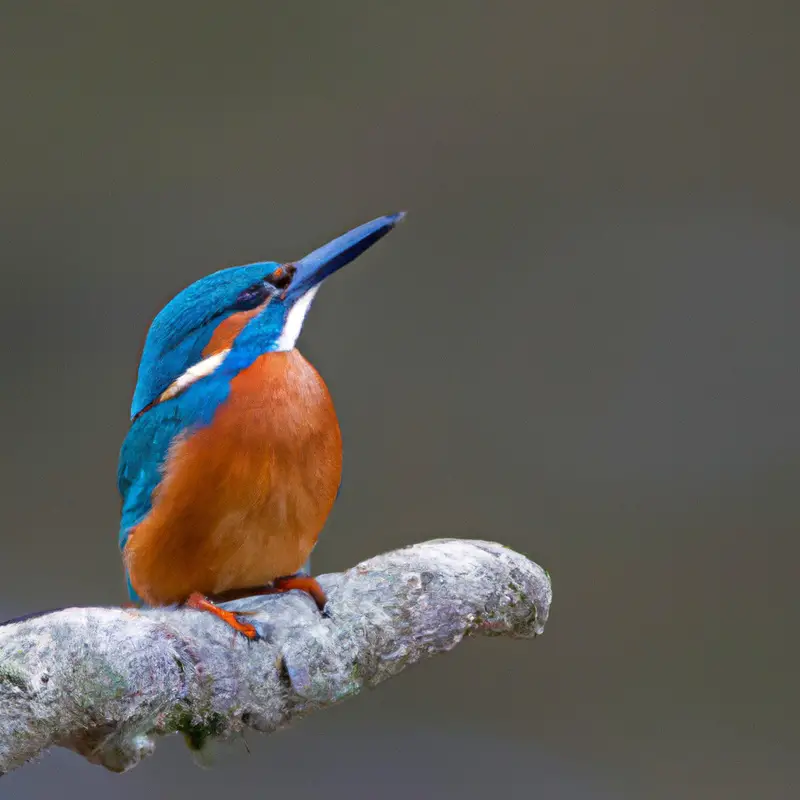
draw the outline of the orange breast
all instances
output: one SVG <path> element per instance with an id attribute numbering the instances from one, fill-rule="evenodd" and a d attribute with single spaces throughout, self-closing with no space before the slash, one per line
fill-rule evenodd
<path id="1" fill-rule="evenodd" d="M 335 500 L 341 478 L 342 458 L 341 434 L 330 394 L 317 371 L 296 351 L 265 354 L 232 381 L 230 397 L 217 411 L 212 423 L 174 445 L 149 515 L 134 531 L 124 552 L 133 588 L 151 606 L 179 602 L 195 591 L 209 594 L 264 584 L 277 577 L 295 573 L 308 558 Z"/>

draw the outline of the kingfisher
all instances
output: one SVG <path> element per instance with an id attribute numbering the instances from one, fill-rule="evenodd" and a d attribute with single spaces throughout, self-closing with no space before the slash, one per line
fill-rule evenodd
<path id="1" fill-rule="evenodd" d="M 175 296 L 154 318 L 145 340 L 131 407 L 131 424 L 121 449 L 117 476 L 122 505 L 119 539 L 132 604 L 160 606 L 179 604 L 213 613 L 249 639 L 258 638 L 255 627 L 217 604 L 227 599 L 299 589 L 308 593 L 322 611 L 328 599 L 319 583 L 307 573 L 308 558 L 340 491 L 343 441 L 329 390 L 316 369 L 295 349 L 306 315 L 322 282 L 385 236 L 405 216 L 402 212 L 372 220 L 344 234 L 293 263 L 262 262 L 224 269 L 202 278 Z"/>

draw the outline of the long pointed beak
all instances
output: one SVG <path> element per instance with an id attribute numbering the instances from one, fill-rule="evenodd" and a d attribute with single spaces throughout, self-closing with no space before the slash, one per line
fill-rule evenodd
<path id="1" fill-rule="evenodd" d="M 391 215 L 383 216 L 361 225 L 342 235 L 319 248 L 294 263 L 296 271 L 291 283 L 286 292 L 287 299 L 297 299 L 313 288 L 317 286 L 334 272 L 352 261 L 373 245 L 395 227 L 405 217 L 405 211 Z"/>

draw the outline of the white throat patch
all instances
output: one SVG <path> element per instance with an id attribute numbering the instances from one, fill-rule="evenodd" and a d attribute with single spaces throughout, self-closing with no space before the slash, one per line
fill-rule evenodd
<path id="1" fill-rule="evenodd" d="M 288 313 L 284 327 L 282 332 L 276 343 L 276 350 L 281 351 L 289 351 L 293 349 L 301 332 L 305 317 L 320 286 L 315 286 L 304 294 L 292 307 Z"/>

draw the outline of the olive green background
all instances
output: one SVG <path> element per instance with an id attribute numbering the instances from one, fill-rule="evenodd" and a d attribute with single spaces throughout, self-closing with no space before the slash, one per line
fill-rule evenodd
<path id="1" fill-rule="evenodd" d="M 117 540 L 116 464 L 143 335 L 158 308 L 187 283 L 224 265 L 299 256 L 349 227 L 388 211 L 409 210 L 404 226 L 324 286 L 299 344 L 330 384 L 345 436 L 345 481 L 339 502 L 315 553 L 315 569 L 333 572 L 389 548 L 440 535 L 492 538 L 521 549 L 551 570 L 556 596 L 547 635 L 533 643 L 475 639 L 376 690 L 280 733 L 223 748 L 212 772 L 198 770 L 176 738 L 128 776 L 113 776 L 61 751 L 2 780 L 0 797 L 208 799 L 221 796 L 335 798 L 790 798 L 798 793 L 797 591 L 800 454 L 798 112 L 800 7 L 794 2 L 565 0 L 558 2 L 295 2 L 5 2 L 0 17 L 0 290 L 2 479 L 0 610 L 5 615 L 60 605 L 120 602 L 124 591 Z"/>

